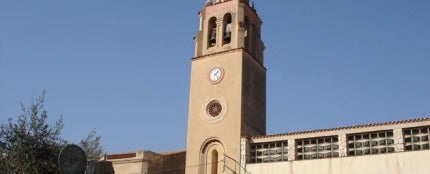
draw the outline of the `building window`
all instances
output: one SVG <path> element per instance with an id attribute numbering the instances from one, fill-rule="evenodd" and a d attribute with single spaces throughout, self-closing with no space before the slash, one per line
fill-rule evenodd
<path id="1" fill-rule="evenodd" d="M 408 151 L 412 151 L 429 149 L 429 132 L 430 127 L 423 127 L 419 128 L 408 128 L 403 130 L 404 136 L 405 150 Z"/>
<path id="2" fill-rule="evenodd" d="M 312 159 L 331 158 L 335 157 L 339 157 L 339 141 L 337 135 L 332 137 L 314 138 L 310 139 L 296 140 L 297 148 L 297 159 L 299 160 Z"/>
<path id="3" fill-rule="evenodd" d="M 254 163 L 275 162 L 284 161 L 288 161 L 288 141 L 284 141 L 280 142 L 273 142 L 261 143 L 251 144 L 251 162 Z"/>
<path id="4" fill-rule="evenodd" d="M 363 155 L 375 154 L 390 153 L 395 152 L 395 148 L 393 132 L 391 129 L 390 131 L 386 131 L 366 133 L 350 135 L 346 136 L 348 137 L 348 154 L 352 156 Z"/>

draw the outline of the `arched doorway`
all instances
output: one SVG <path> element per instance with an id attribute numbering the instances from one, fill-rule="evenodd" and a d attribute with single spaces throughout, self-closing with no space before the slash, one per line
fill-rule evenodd
<path id="1" fill-rule="evenodd" d="M 203 143 L 201 151 L 201 157 L 200 164 L 201 162 L 199 173 L 206 174 L 217 174 L 222 173 L 223 169 L 223 165 L 224 153 L 224 147 L 222 143 L 218 140 L 214 139 L 211 139 Z"/>

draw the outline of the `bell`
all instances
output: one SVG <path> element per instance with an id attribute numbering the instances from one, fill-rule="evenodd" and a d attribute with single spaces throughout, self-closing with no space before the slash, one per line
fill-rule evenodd
<path id="1" fill-rule="evenodd" d="M 231 40 L 231 32 L 226 32 L 225 35 L 224 40 L 228 42 L 232 41 Z"/>
<path id="2" fill-rule="evenodd" d="M 209 40 L 211 44 L 215 44 L 216 42 L 216 29 L 213 29 L 211 34 L 211 38 L 210 36 Z"/>
<path id="3" fill-rule="evenodd" d="M 230 42 L 231 40 L 232 26 L 231 22 L 227 24 L 225 30 L 225 34 L 224 39 L 226 42 Z"/>

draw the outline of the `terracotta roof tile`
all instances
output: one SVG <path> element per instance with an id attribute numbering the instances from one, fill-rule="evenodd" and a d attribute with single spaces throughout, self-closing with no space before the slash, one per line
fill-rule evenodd
<path id="1" fill-rule="evenodd" d="M 402 124 L 409 123 L 421 122 L 426 121 L 430 121 L 430 117 L 425 117 L 427 118 L 420 118 L 404 120 L 387 122 L 358 125 L 349 126 L 334 128 L 322 129 L 318 129 L 306 131 L 302 131 L 286 133 L 269 135 L 261 136 L 255 136 L 250 138 L 256 139 L 274 137 L 286 136 L 291 135 L 297 135 L 313 133 L 318 133 L 323 132 L 334 131 L 350 129 L 364 128 L 381 126 L 392 125 Z"/>

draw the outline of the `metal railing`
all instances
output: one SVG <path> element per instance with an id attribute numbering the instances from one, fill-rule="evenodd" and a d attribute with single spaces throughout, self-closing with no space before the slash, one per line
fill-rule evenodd
<path id="1" fill-rule="evenodd" d="M 236 160 L 231 157 L 227 156 L 229 155 L 224 154 L 223 167 L 223 172 L 225 172 L 227 168 L 228 169 L 234 173 L 235 174 L 237 174 L 236 172 L 236 169 L 238 165 L 239 167 L 239 172 L 238 174 L 240 174 L 241 174 L 242 170 L 242 168 L 245 173 L 246 174 L 251 174 L 251 173 L 247 171 L 245 167 L 244 167 Z M 234 162 L 234 170 L 232 169 L 226 165 L 226 160 L 228 159 Z"/>

